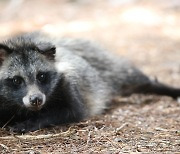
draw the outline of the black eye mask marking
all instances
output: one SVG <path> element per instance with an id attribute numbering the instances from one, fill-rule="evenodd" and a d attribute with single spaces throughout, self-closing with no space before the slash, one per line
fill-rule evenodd
<path id="1" fill-rule="evenodd" d="M 7 78 L 6 81 L 9 87 L 10 86 L 16 88 L 20 87 L 24 82 L 24 79 L 22 77 L 18 76 L 14 76 L 13 78 Z"/>
<path id="2" fill-rule="evenodd" d="M 47 81 L 49 77 L 49 76 L 48 72 L 39 72 L 36 77 L 37 81 L 42 84 L 43 83 L 47 83 Z"/>

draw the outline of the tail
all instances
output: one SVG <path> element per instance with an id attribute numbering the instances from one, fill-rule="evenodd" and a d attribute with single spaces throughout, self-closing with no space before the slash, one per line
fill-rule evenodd
<path id="1" fill-rule="evenodd" d="M 175 99 L 178 99 L 176 98 L 180 97 L 180 88 L 175 88 L 159 82 L 156 80 L 154 81 L 152 81 L 146 85 L 141 86 L 136 89 L 136 93 L 151 94 L 164 95 L 169 96 Z"/>

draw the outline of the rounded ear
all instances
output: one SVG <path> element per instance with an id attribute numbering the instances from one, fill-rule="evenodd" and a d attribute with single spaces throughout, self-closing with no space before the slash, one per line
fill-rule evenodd
<path id="1" fill-rule="evenodd" d="M 50 43 L 40 43 L 38 44 L 37 45 L 37 46 L 39 50 L 39 52 L 45 56 L 46 56 L 46 58 L 50 60 L 54 60 L 56 51 L 56 47 Z"/>
<path id="2" fill-rule="evenodd" d="M 2 65 L 2 64 L 5 59 L 12 51 L 9 47 L 3 44 L 0 44 L 0 65 Z"/>

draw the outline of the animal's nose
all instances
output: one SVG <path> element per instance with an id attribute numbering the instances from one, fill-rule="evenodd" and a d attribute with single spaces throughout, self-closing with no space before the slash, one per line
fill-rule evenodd
<path id="1" fill-rule="evenodd" d="M 38 94 L 33 94 L 35 95 L 31 95 L 30 98 L 30 102 L 32 106 L 37 107 L 42 105 L 43 103 L 43 99 L 42 95 Z"/>

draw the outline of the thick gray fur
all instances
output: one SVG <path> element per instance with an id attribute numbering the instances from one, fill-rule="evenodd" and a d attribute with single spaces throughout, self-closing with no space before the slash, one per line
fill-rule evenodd
<path id="1" fill-rule="evenodd" d="M 87 102 L 85 102 L 91 106 L 88 108 L 90 115 L 101 113 L 106 106 L 107 103 L 110 102 L 113 97 L 118 95 L 120 96 L 129 95 L 133 93 L 149 93 L 163 95 L 168 95 L 174 98 L 179 97 L 180 93 L 179 89 L 175 89 L 160 83 L 152 80 L 138 69 L 130 62 L 123 58 L 117 55 L 114 55 L 97 44 L 93 42 L 86 40 L 80 39 L 60 38 L 62 39 L 56 38 L 46 37 L 46 35 L 40 33 L 37 35 L 35 34 L 34 40 L 37 41 L 44 42 L 42 41 L 50 42 L 56 46 L 56 60 L 60 66 L 62 61 L 68 63 L 72 66 L 72 70 L 66 70 L 70 75 L 72 79 L 69 80 L 75 80 L 75 75 L 78 83 L 82 90 L 83 97 L 86 97 Z M 30 36 L 32 40 L 32 35 L 30 35 Z"/>
<path id="2" fill-rule="evenodd" d="M 122 58 L 107 51 L 96 44 L 82 39 L 53 38 L 42 33 L 33 33 L 19 36 L 3 42 L 0 57 L 1 66 L 0 69 L 0 109 L 2 116 L 6 117 L 7 110 L 12 110 L 9 112 L 13 113 L 18 110 L 17 117 L 19 124 L 13 126 L 17 132 L 30 131 L 45 127 L 52 125 L 57 125 L 63 123 L 77 122 L 87 117 L 101 113 L 107 108 L 107 104 L 110 103 L 113 97 L 119 95 L 117 96 L 129 95 L 133 93 L 152 93 L 162 95 L 167 95 L 176 98 L 180 95 L 180 89 L 173 88 L 160 83 L 156 81 L 151 80 L 138 69 L 129 62 Z M 39 111 L 29 111 L 29 106 L 33 107 L 29 104 L 28 99 L 32 94 L 36 93 L 46 95 L 46 101 L 41 108 L 35 108 Z M 24 86 L 13 91 L 11 85 L 5 86 L 5 82 L 8 78 L 12 78 L 15 76 L 20 76 L 23 80 Z M 36 79 L 38 72 L 49 72 L 50 82 L 45 85 L 38 85 L 37 79 Z M 5 53 L 4 60 L 2 56 L 3 50 L 11 50 L 12 53 Z M 22 100 L 25 96 L 25 100 L 26 108 L 22 101 Z M 44 52 L 52 49 L 52 53 Z M 24 119 L 18 118 L 24 116 Z M 56 49 L 55 56 L 54 53 L 55 48 Z M 34 122 L 34 117 L 36 122 Z"/>
<path id="3" fill-rule="evenodd" d="M 92 115 L 100 113 L 104 110 L 113 97 L 119 95 L 129 95 L 136 92 L 134 91 L 142 86 L 149 84 L 152 81 L 139 70 L 133 66 L 130 62 L 123 58 L 113 54 L 107 51 L 97 44 L 93 42 L 86 40 L 81 39 L 61 38 L 62 39 L 48 37 L 40 32 L 37 36 L 35 32 L 34 42 L 50 42 L 56 46 L 56 59 L 58 66 L 56 67 L 61 67 L 61 63 L 68 63 L 69 66 L 65 65 L 63 71 L 65 71 L 72 81 L 78 82 L 74 84 L 79 84 L 81 91 L 82 95 L 85 99 L 88 106 L 88 111 L 87 109 L 88 114 Z M 32 34 L 30 36 L 31 40 L 33 40 Z M 29 37 L 28 35 L 25 36 Z"/>

